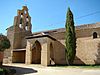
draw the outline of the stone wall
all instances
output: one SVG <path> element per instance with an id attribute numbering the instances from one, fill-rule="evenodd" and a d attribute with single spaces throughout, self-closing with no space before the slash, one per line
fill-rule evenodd
<path id="1" fill-rule="evenodd" d="M 77 64 L 100 64 L 100 61 L 98 60 L 99 58 L 99 52 L 100 48 L 99 50 L 100 46 L 99 48 L 100 38 L 100 28 L 99 27 L 97 28 L 92 28 L 86 29 L 76 30 L 77 44 L 76 53 L 76 57 L 74 63 Z M 93 39 L 93 33 L 96 32 L 97 34 L 97 38 Z"/>
<path id="2" fill-rule="evenodd" d="M 20 28 L 17 28 L 16 26 L 16 30 L 14 34 L 14 41 L 13 48 L 16 49 L 26 48 L 26 44 L 27 40 L 24 38 L 31 35 L 31 32 L 29 31 L 25 31 Z"/>
<path id="3" fill-rule="evenodd" d="M 77 29 L 76 32 L 77 41 L 75 42 L 77 42 L 76 55 L 75 59 L 74 64 L 100 64 L 99 57 L 99 49 L 100 51 L 99 46 L 100 40 L 99 42 L 100 38 L 100 28 L 98 27 L 96 28 L 89 28 L 81 29 Z M 59 58 L 59 52 L 61 52 L 60 50 L 63 50 L 62 51 L 62 53 L 65 48 L 63 46 L 62 49 L 60 48 L 58 48 L 62 46 L 61 45 L 65 46 L 65 32 L 57 32 L 59 33 L 55 32 L 57 33 L 51 33 L 50 35 L 58 40 L 60 44 L 58 45 L 60 46 L 55 47 L 56 49 L 54 50 L 58 50 L 57 54 L 58 52 L 58 58 Z M 93 39 L 93 33 L 96 32 L 97 34 L 97 38 Z M 64 57 L 64 54 L 61 54 L 60 56 L 63 57 Z"/>
<path id="4" fill-rule="evenodd" d="M 93 38 L 93 34 L 95 31 L 98 35 L 98 39 L 100 36 L 100 28 L 90 28 L 88 29 L 84 29 L 76 30 L 76 37 L 79 38 L 85 38 L 90 37 L 92 39 Z"/>
<path id="5" fill-rule="evenodd" d="M 65 53 L 65 47 L 60 41 L 56 41 L 53 43 L 54 49 L 53 47 L 54 51 L 54 58 L 55 64 L 61 65 L 62 63 L 63 65 L 67 63 L 66 60 L 65 56 L 66 58 Z"/>
<path id="6" fill-rule="evenodd" d="M 81 63 L 88 64 L 100 64 L 100 39 L 99 38 L 95 39 L 89 39 L 85 38 L 87 39 L 83 38 L 79 38 L 77 41 L 77 45 L 76 54 L 77 58 L 81 60 L 82 61 L 78 62 L 76 61 L 78 60 L 74 61 L 78 63 L 75 64 L 83 64 Z"/>

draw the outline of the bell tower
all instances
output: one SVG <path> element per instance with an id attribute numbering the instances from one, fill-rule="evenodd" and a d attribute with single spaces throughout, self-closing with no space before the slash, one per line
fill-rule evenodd
<path id="1" fill-rule="evenodd" d="M 31 18 L 28 12 L 28 10 L 27 6 L 23 6 L 22 10 L 17 10 L 17 16 L 15 16 L 14 21 L 14 26 L 16 30 L 16 27 L 21 29 L 23 31 L 27 31 L 31 32 L 31 26 L 32 28 L 31 22 Z"/>
<path id="2" fill-rule="evenodd" d="M 11 43 L 12 49 L 19 49 L 26 48 L 26 38 L 27 36 L 31 36 L 32 35 L 31 28 L 32 28 L 31 19 L 30 15 L 29 15 L 27 6 L 23 6 L 22 9 L 23 10 L 17 10 L 17 16 L 14 17 L 14 21 L 13 26 L 12 26 L 8 28 L 7 29 L 7 35 Z"/>
<path id="3" fill-rule="evenodd" d="M 23 6 L 22 9 L 23 10 L 17 10 L 17 16 L 15 16 L 14 21 L 13 28 L 14 26 L 14 37 L 13 44 L 13 48 L 16 48 L 14 49 L 19 48 L 20 49 L 21 48 L 25 48 L 26 46 L 26 41 L 25 37 L 32 35 L 31 28 L 32 28 L 31 19 L 30 15 L 29 15 L 27 6 Z"/>
<path id="4" fill-rule="evenodd" d="M 23 6 L 22 9 L 23 10 L 17 10 L 17 16 L 14 17 L 14 22 L 12 26 L 8 28 L 7 29 L 7 36 L 10 41 L 11 45 L 10 49 L 5 51 L 4 63 L 12 63 L 13 59 L 13 55 L 15 49 L 16 50 L 21 49 L 19 50 L 27 48 L 26 47 L 27 42 L 26 38 L 27 36 L 31 36 L 32 35 L 31 28 L 32 28 L 31 19 L 30 15 L 29 15 L 27 6 Z"/>

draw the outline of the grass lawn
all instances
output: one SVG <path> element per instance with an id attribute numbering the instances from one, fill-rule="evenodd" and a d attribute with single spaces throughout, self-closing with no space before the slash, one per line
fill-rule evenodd
<path id="1" fill-rule="evenodd" d="M 67 67 L 71 68 L 69 67 L 73 68 L 77 68 L 88 69 L 100 69 L 100 65 L 88 65 L 84 66 L 65 66 Z"/>
<path id="2" fill-rule="evenodd" d="M 55 66 L 49 66 L 52 67 L 56 67 L 69 68 L 76 68 L 89 69 L 100 69 L 100 65 L 80 65 L 68 66 L 63 66 L 59 65 L 61 66 L 57 65 Z"/>

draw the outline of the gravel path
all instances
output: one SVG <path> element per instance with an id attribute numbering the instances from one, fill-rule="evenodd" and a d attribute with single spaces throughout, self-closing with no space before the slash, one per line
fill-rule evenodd
<path id="1" fill-rule="evenodd" d="M 17 72 L 16 75 L 100 75 L 100 69 L 86 69 L 74 68 L 70 68 L 56 67 L 46 67 L 39 65 L 32 65 L 18 64 L 5 64 L 6 66 L 10 66 L 10 68 L 12 68 L 16 69 Z"/>

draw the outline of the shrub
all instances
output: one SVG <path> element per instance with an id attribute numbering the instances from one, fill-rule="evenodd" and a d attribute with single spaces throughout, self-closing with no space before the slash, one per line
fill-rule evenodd
<path id="1" fill-rule="evenodd" d="M 16 71 L 15 69 L 12 69 L 0 68 L 0 75 L 13 75 L 17 72 Z"/>
<path id="2" fill-rule="evenodd" d="M 0 75 L 5 75 L 4 71 L 1 67 L 0 70 Z"/>
<path id="3" fill-rule="evenodd" d="M 6 49 L 10 48 L 11 44 L 10 46 L 10 42 L 8 38 L 4 35 L 0 34 L 0 51 L 4 51 Z"/>

